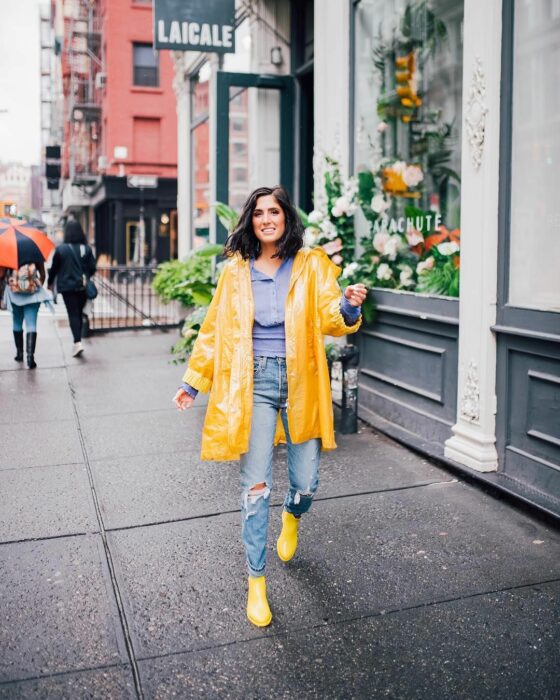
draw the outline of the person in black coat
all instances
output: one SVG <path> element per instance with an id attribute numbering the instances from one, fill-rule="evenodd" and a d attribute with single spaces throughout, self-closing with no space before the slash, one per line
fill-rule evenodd
<path id="1" fill-rule="evenodd" d="M 74 342 L 72 354 L 75 358 L 83 353 L 82 340 L 82 320 L 83 310 L 87 300 L 84 281 L 84 274 L 87 278 L 92 277 L 96 270 L 96 264 L 91 248 L 87 243 L 86 235 L 78 221 L 68 221 L 64 230 L 64 241 L 55 251 L 48 277 L 48 288 L 52 290 L 56 279 L 56 291 L 62 295 L 67 311 Z"/>

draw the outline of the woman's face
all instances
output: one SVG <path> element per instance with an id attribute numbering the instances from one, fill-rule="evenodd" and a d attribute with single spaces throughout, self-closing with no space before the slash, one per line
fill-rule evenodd
<path id="1" fill-rule="evenodd" d="M 283 210 L 276 199 L 273 195 L 266 195 L 258 198 L 255 207 L 252 218 L 253 228 L 256 238 L 263 244 L 276 243 L 281 239 L 285 231 L 285 215 Z"/>

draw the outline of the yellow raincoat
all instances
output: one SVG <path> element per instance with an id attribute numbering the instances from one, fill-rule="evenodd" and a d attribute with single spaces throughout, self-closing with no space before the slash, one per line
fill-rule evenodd
<path id="1" fill-rule="evenodd" d="M 194 346 L 183 380 L 198 390 L 210 394 L 202 435 L 201 456 L 202 460 L 235 460 L 248 451 L 252 417 L 253 371 L 252 333 L 254 310 L 249 261 L 236 254 L 224 267 L 206 317 Z M 324 347 L 323 335 L 338 336 L 356 332 L 361 324 L 361 316 L 353 326 L 347 326 L 340 312 L 341 291 L 336 280 L 341 271 L 320 248 L 299 250 L 295 257 L 285 307 L 286 358 L 288 389 L 287 417 L 292 442 L 297 443 L 321 437 L 323 449 L 335 449 L 332 404 L 328 369 Z M 279 417 L 274 444 L 287 440 Z"/>

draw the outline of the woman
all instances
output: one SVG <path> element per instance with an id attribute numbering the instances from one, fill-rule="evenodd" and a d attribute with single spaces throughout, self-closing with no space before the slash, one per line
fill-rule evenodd
<path id="1" fill-rule="evenodd" d="M 14 358 L 15 362 L 23 362 L 24 356 L 24 324 L 26 332 L 26 356 L 28 369 L 33 369 L 37 367 L 34 356 L 37 342 L 37 318 L 40 304 L 44 302 L 53 310 L 51 297 L 43 286 L 45 279 L 45 269 L 44 262 L 38 263 L 30 263 L 22 260 L 19 270 L 10 270 L 6 268 L 0 268 L 0 278 L 7 278 L 4 294 L 4 303 L 6 307 L 12 314 L 13 335 L 16 348 L 16 354 Z M 32 289 L 33 291 L 19 291 L 20 285 L 24 285 L 28 289 Z"/>
<path id="2" fill-rule="evenodd" d="M 48 287 L 52 290 L 56 279 L 56 291 L 61 293 L 66 307 L 74 343 L 72 353 L 75 358 L 83 353 L 82 338 L 83 310 L 87 300 L 85 291 L 84 276 L 92 277 L 96 270 L 96 263 L 91 249 L 87 242 L 85 234 L 78 221 L 68 221 L 64 230 L 64 242 L 55 250 L 48 278 Z"/>
<path id="3" fill-rule="evenodd" d="M 214 297 L 196 342 L 181 387 L 173 399 L 180 411 L 191 407 L 198 391 L 211 391 L 202 436 L 202 460 L 241 460 L 242 516 L 242 535 L 249 572 L 247 618 L 258 627 L 270 624 L 272 617 L 267 599 L 264 572 L 274 443 L 287 442 L 290 486 L 284 502 L 281 533 L 277 543 L 277 554 L 285 562 L 295 555 L 300 517 L 309 510 L 318 485 L 320 450 L 335 448 L 329 377 L 323 335 L 339 336 L 357 331 L 361 322 L 360 307 L 367 293 L 363 284 L 349 286 L 343 296 L 336 280 L 340 271 L 322 249 L 303 249 L 303 226 L 283 187 L 257 188 L 245 202 L 237 227 L 226 242 L 225 253 L 230 259 L 222 271 Z"/>

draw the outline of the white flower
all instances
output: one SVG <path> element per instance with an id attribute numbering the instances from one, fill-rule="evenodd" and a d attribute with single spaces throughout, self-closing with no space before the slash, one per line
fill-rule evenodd
<path id="1" fill-rule="evenodd" d="M 384 133 L 388 129 L 389 125 L 384 121 L 380 121 L 377 127 L 377 131 L 380 133 Z"/>
<path id="2" fill-rule="evenodd" d="M 410 286 L 414 285 L 414 281 L 412 278 L 413 270 L 408 266 L 402 266 L 399 278 L 401 286 Z"/>
<path id="3" fill-rule="evenodd" d="M 381 263 L 377 269 L 376 275 L 379 280 L 390 280 L 393 275 L 391 268 L 385 263 Z"/>
<path id="4" fill-rule="evenodd" d="M 370 206 L 373 211 L 379 214 L 381 214 L 390 206 L 390 202 L 385 199 L 382 194 L 378 193 L 372 198 Z"/>
<path id="5" fill-rule="evenodd" d="M 407 187 L 415 187 L 424 179 L 424 175 L 421 168 L 415 165 L 408 165 L 402 173 L 402 178 Z"/>
<path id="6" fill-rule="evenodd" d="M 344 278 L 348 278 L 352 276 L 356 271 L 358 267 L 358 263 L 357 262 L 353 262 L 345 266 L 342 272 L 341 277 Z"/>
<path id="7" fill-rule="evenodd" d="M 424 241 L 424 237 L 417 229 L 411 229 L 406 232 L 406 237 L 409 244 L 412 247 L 421 243 Z"/>
<path id="8" fill-rule="evenodd" d="M 337 230 L 334 224 L 328 219 L 324 219 L 320 224 L 320 229 L 324 236 L 329 240 L 336 238 L 337 234 Z"/>
<path id="9" fill-rule="evenodd" d="M 426 270 L 430 270 L 434 267 L 435 261 L 432 255 L 425 260 L 419 262 L 416 268 L 417 274 L 421 274 Z"/>
<path id="10" fill-rule="evenodd" d="M 389 166 L 391 170 L 395 171 L 394 172 L 402 175 L 407 166 L 407 165 L 405 161 L 396 161 L 391 165 Z"/>
<path id="11" fill-rule="evenodd" d="M 316 242 L 318 234 L 318 229 L 314 227 L 307 227 L 304 232 L 304 245 L 308 247 L 312 247 Z"/>
<path id="12" fill-rule="evenodd" d="M 393 235 L 389 237 L 389 240 L 385 244 L 384 251 L 383 255 L 387 256 L 391 262 L 395 260 L 398 252 L 401 247 L 401 241 L 398 235 Z"/>
<path id="13" fill-rule="evenodd" d="M 385 246 L 390 237 L 388 233 L 381 231 L 376 233 L 373 239 L 373 246 L 376 251 L 382 255 L 383 255 L 385 250 Z"/>
<path id="14" fill-rule="evenodd" d="M 332 215 L 335 217 L 339 217 L 347 214 L 350 207 L 350 202 L 347 197 L 339 197 L 336 201 L 334 206 L 331 211 Z"/>
<path id="15" fill-rule="evenodd" d="M 448 241 L 450 242 L 445 242 L 438 245 L 437 248 L 440 253 L 445 256 L 451 255 L 459 251 L 460 247 L 457 243 L 453 241 Z"/>
<path id="16" fill-rule="evenodd" d="M 314 210 L 310 212 L 308 216 L 308 220 L 310 224 L 317 224 L 321 222 L 324 218 L 324 214 L 318 210 Z"/>

